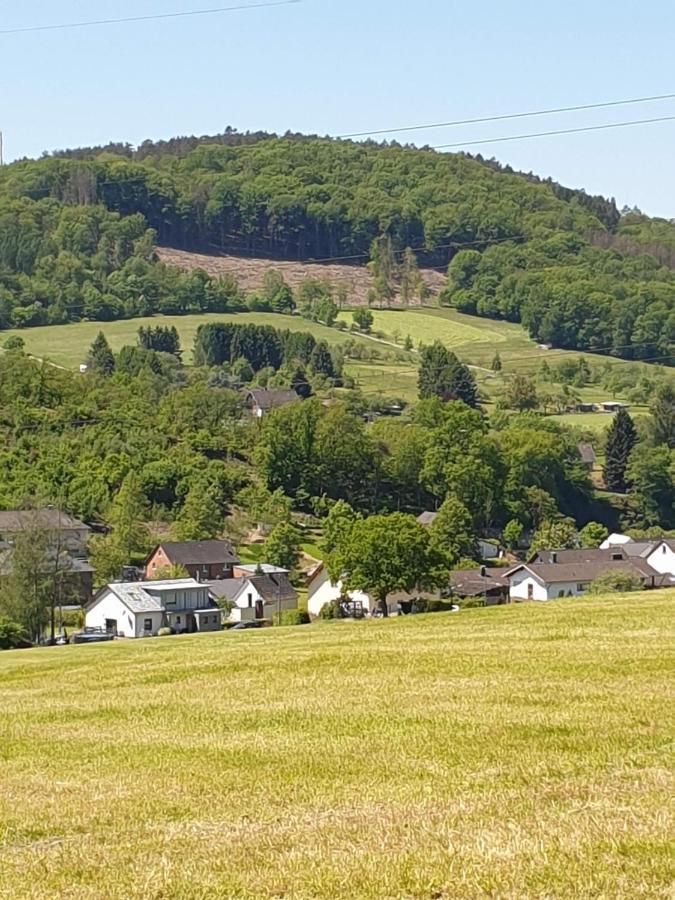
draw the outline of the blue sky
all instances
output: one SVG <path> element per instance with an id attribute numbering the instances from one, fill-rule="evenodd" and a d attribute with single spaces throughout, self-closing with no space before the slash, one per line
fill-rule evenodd
<path id="1" fill-rule="evenodd" d="M 291 130 L 334 134 L 674 92 L 675 4 L 670 0 L 569 0 L 562 2 L 414 0 L 305 0 L 295 5 L 183 19 L 63 31 L 0 36 L 0 127 L 5 133 L 6 158 L 38 155 L 45 149 L 190 134 L 216 133 L 229 124 L 241 129 Z M 675 179 L 673 173 L 675 121 L 656 125 L 469 148 L 522 169 L 609 196 L 654 215 L 675 217 Z M 5 0 L 0 9 L 0 28 L 213 7 L 235 2 L 226 0 Z M 628 107 L 416 133 L 416 142 L 432 144 L 675 114 L 675 100 Z"/>

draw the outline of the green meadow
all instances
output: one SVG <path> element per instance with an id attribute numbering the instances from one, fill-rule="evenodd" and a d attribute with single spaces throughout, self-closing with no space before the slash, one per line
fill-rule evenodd
<path id="1" fill-rule="evenodd" d="M 1 653 L 0 661 L 0 897 L 21 898 L 331 898 L 437 898 L 667 898 L 673 885 L 673 592 L 656 592 L 613 598 L 589 598 L 369 622 L 319 623 L 310 626 Z"/>

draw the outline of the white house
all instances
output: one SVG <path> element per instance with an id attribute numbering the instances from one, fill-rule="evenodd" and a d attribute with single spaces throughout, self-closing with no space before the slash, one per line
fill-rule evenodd
<path id="1" fill-rule="evenodd" d="M 180 633 L 187 633 L 221 630 L 221 611 L 210 597 L 208 586 L 190 578 L 161 581 L 112 583 L 103 587 L 86 607 L 85 625 L 102 628 L 120 636 L 132 638 L 156 635 L 161 627 L 169 627 Z"/>
<path id="2" fill-rule="evenodd" d="M 208 585 L 211 596 L 218 600 L 226 600 L 231 608 L 229 618 L 231 622 L 271 619 L 275 613 L 291 609 L 297 609 L 298 596 L 291 584 L 284 569 L 279 572 L 271 572 L 266 574 L 213 581 Z"/>
<path id="3" fill-rule="evenodd" d="M 344 591 L 341 580 L 333 584 L 323 563 L 321 563 L 314 571 L 308 583 L 308 611 L 310 616 L 317 617 L 325 604 L 333 603 L 343 596 L 347 598 L 366 615 L 370 614 L 375 608 L 375 601 L 367 594 L 361 591 Z M 395 603 L 389 608 L 389 612 L 394 612 L 397 604 Z"/>
<path id="4" fill-rule="evenodd" d="M 573 562 L 560 562 L 520 564 L 507 571 L 505 575 L 509 583 L 509 595 L 511 600 L 531 600 L 544 601 L 569 596 L 577 596 L 586 592 L 593 581 L 601 575 L 609 571 L 622 571 L 640 579 L 646 588 L 672 586 L 675 581 L 669 574 L 661 574 L 642 559 L 625 559 L 597 559 Z"/>
<path id="5" fill-rule="evenodd" d="M 330 578 L 323 563 L 320 563 L 309 578 L 308 587 L 308 611 L 311 617 L 317 617 L 326 603 L 333 603 L 342 597 L 352 604 L 357 615 L 359 611 L 366 615 L 370 615 L 378 609 L 378 602 L 368 594 L 359 590 L 345 590 L 341 580 L 334 584 Z M 418 597 L 424 597 L 437 599 L 441 596 L 439 592 L 421 591 L 410 593 L 402 591 L 389 594 L 387 598 L 387 609 L 390 616 L 398 613 L 400 604 L 412 601 Z"/>

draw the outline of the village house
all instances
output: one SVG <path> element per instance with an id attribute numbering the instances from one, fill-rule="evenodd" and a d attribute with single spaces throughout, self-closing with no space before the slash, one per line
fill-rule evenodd
<path id="1" fill-rule="evenodd" d="M 112 583 L 101 588 L 85 608 L 85 626 L 102 629 L 118 636 L 132 638 L 156 636 L 161 628 L 170 628 L 179 633 L 211 632 L 221 630 L 221 614 L 218 605 L 211 599 L 207 586 L 191 578 L 161 581 Z"/>
<path id="2" fill-rule="evenodd" d="M 161 543 L 152 550 L 145 563 L 145 576 L 149 581 L 159 572 L 171 566 L 182 566 L 191 578 L 202 581 L 233 577 L 233 567 L 240 562 L 228 541 L 206 540 L 204 541 L 169 542 Z"/>
<path id="3" fill-rule="evenodd" d="M 319 616 L 323 607 L 327 604 L 334 604 L 339 600 L 344 599 L 346 606 L 354 617 L 371 615 L 379 610 L 379 604 L 371 595 L 359 590 L 345 590 L 342 582 L 333 583 L 330 578 L 323 562 L 314 569 L 308 581 L 308 604 L 307 608 L 310 615 L 315 618 Z M 441 594 L 437 591 L 430 591 L 421 590 L 411 592 L 399 591 L 388 594 L 386 601 L 388 615 L 396 615 L 404 604 L 410 604 L 417 598 L 441 599 Z"/>
<path id="4" fill-rule="evenodd" d="M 257 389 L 252 389 L 245 392 L 245 404 L 255 418 L 261 418 L 272 410 L 297 401 L 301 399 L 295 390 Z"/>
<path id="5" fill-rule="evenodd" d="M 505 575 L 506 569 L 484 566 L 478 569 L 453 570 L 450 574 L 450 587 L 453 596 L 458 598 L 483 597 L 486 606 L 499 605 L 509 602 L 509 585 Z"/>
<path id="6" fill-rule="evenodd" d="M 235 622 L 271 619 L 275 613 L 297 609 L 298 596 L 289 579 L 286 570 L 266 574 L 255 574 L 248 576 L 215 581 L 210 583 L 209 590 L 212 600 L 229 608 L 229 620 Z"/>
<path id="7" fill-rule="evenodd" d="M 63 593 L 66 604 L 89 602 L 93 592 L 93 569 L 87 560 L 88 546 L 91 529 L 85 523 L 63 511 L 50 507 L 33 510 L 22 510 L 0 511 L 0 578 L 10 576 L 12 569 L 13 545 L 19 535 L 26 532 L 39 531 L 47 534 L 46 567 L 51 568 L 56 565 L 57 555 L 59 568 L 65 573 L 63 581 Z"/>
<path id="8" fill-rule="evenodd" d="M 606 558 L 560 562 L 553 550 L 553 560 L 548 563 L 537 562 L 520 564 L 506 571 L 505 575 L 509 583 L 509 595 L 511 600 L 548 600 L 569 596 L 577 596 L 586 592 L 594 580 L 608 572 L 624 572 L 638 579 L 645 588 L 669 587 L 675 585 L 675 578 L 669 574 L 660 573 L 643 560 L 627 558 L 619 559 L 610 559 Z"/>

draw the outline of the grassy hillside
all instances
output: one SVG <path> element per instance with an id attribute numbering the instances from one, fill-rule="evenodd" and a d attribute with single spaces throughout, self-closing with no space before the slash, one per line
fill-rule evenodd
<path id="1" fill-rule="evenodd" d="M 672 594 L 653 594 L 623 599 L 589 599 L 369 623 L 340 623 L 254 633 L 234 633 L 0 654 L 0 705 L 2 764 L 0 771 L 0 895 L 8 897 L 289 898 L 667 897 L 671 881 L 669 803 L 675 786 L 670 775 L 672 727 Z"/>

